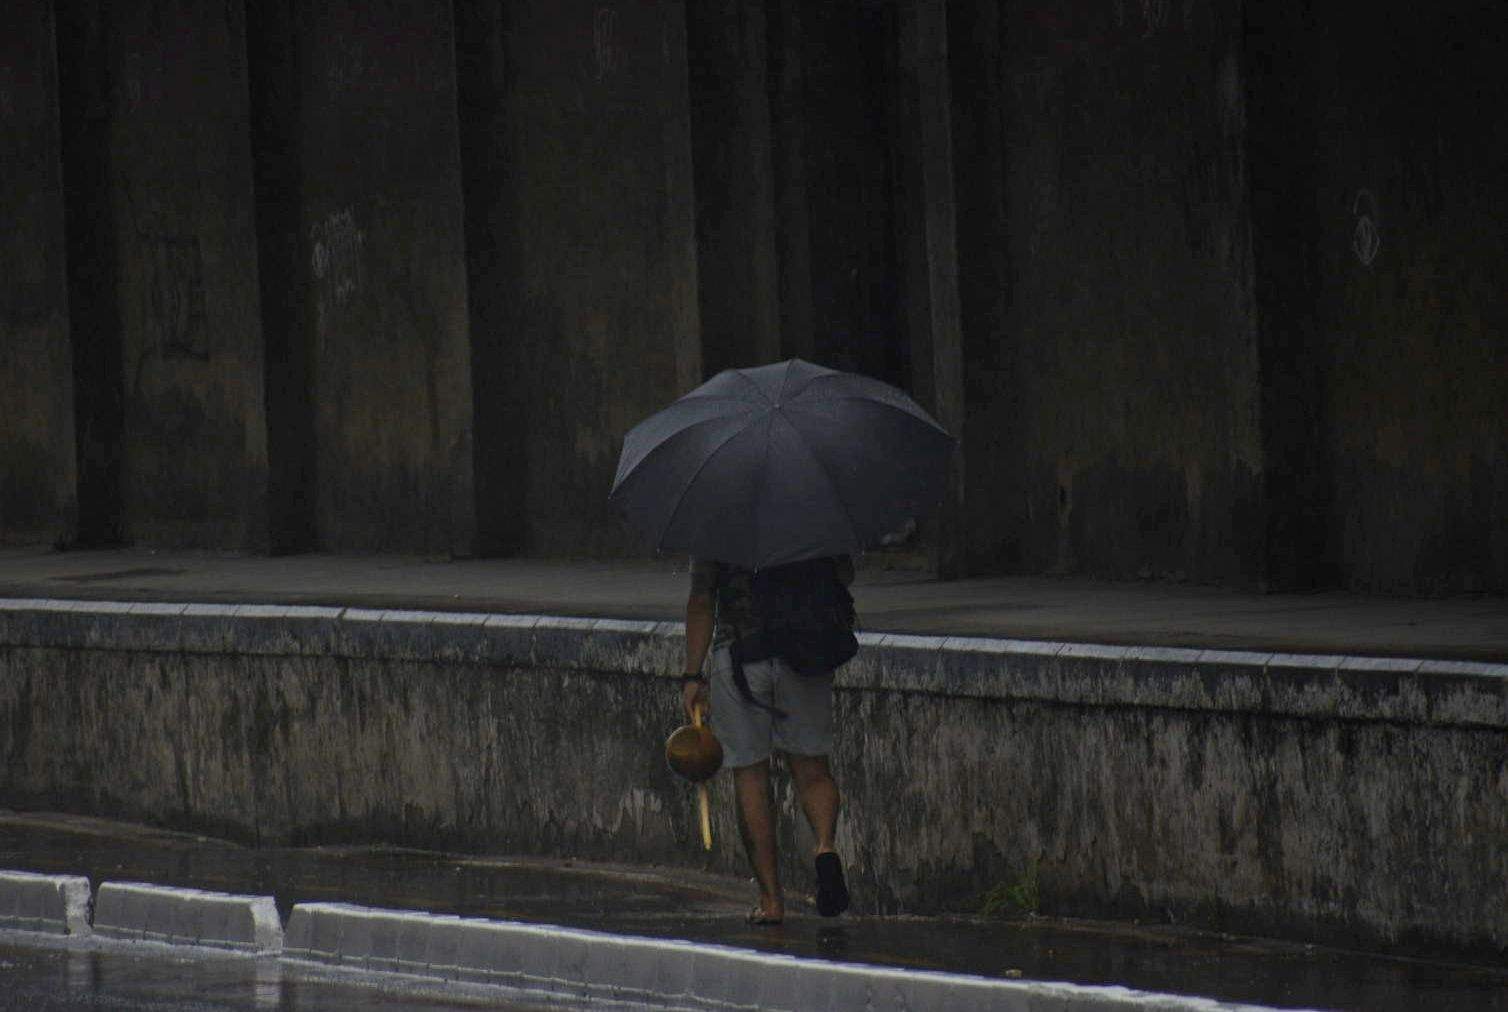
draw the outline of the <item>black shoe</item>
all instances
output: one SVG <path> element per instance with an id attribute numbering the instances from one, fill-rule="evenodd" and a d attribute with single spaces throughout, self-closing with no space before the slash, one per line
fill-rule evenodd
<path id="1" fill-rule="evenodd" d="M 816 901 L 818 913 L 823 917 L 834 917 L 844 912 L 849 907 L 850 899 L 844 876 L 841 860 L 837 854 L 832 852 L 825 852 L 817 856 L 815 862 L 817 884 Z"/>

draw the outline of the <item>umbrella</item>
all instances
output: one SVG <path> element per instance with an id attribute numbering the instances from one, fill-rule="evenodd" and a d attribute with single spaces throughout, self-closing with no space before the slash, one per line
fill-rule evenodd
<path id="1" fill-rule="evenodd" d="M 799 560 L 862 550 L 935 506 L 942 498 L 953 438 L 904 392 L 877 380 L 792 359 L 778 364 L 724 371 L 633 428 L 626 435 L 609 503 L 659 550 L 671 550 L 759 569 Z"/>

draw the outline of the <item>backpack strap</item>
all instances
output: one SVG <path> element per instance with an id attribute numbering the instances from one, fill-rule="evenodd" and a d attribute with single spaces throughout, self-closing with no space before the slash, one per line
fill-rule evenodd
<path id="1" fill-rule="evenodd" d="M 774 656 L 773 652 L 768 650 L 764 636 L 760 633 L 754 633 L 749 636 L 733 640 L 730 644 L 730 658 L 734 685 L 747 702 L 778 717 L 787 717 L 786 711 L 772 705 L 764 703 L 754 697 L 746 677 L 743 666 L 746 659 L 752 662 L 769 659 Z"/>

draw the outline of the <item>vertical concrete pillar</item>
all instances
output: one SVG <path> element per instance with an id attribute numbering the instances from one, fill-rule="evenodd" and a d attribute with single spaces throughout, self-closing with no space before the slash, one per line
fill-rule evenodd
<path id="1" fill-rule="evenodd" d="M 461 0 L 461 72 L 472 320 L 477 344 L 478 478 L 483 515 L 501 509 L 517 527 L 487 534 L 492 549 L 580 555 L 640 552 L 605 504 L 624 432 L 702 378 L 684 6 L 579 0 Z"/>
<path id="2" fill-rule="evenodd" d="M 912 363 L 915 390 L 945 428 L 961 440 L 964 426 L 963 368 L 951 130 L 952 109 L 947 55 L 947 16 L 945 0 L 903 0 L 899 25 L 905 134 L 911 141 L 901 156 L 907 163 L 903 214 L 910 239 L 906 252 L 908 321 L 913 344 Z M 932 541 L 935 568 L 942 579 L 964 576 L 963 531 L 963 459 L 956 453 L 943 505 L 937 516 Z"/>
<path id="3" fill-rule="evenodd" d="M 502 295 L 516 270 L 508 259 L 515 252 L 504 240 L 511 220 L 510 181 L 517 168 L 509 162 L 506 90 L 509 69 L 507 4 L 492 0 L 455 0 L 457 77 L 473 395 L 473 460 L 477 515 L 477 552 L 485 556 L 507 556 L 524 552 L 527 543 L 529 484 L 527 449 L 528 382 L 515 353 L 516 334 L 509 331 L 511 305 Z"/>
<path id="4" fill-rule="evenodd" d="M 661 125 L 660 143 L 664 160 L 664 192 L 680 197 L 665 204 L 666 255 L 654 262 L 655 273 L 666 288 L 671 330 L 675 340 L 676 388 L 682 394 L 700 384 L 704 373 L 696 224 L 695 179 L 692 149 L 692 119 L 687 58 L 688 43 L 685 5 L 675 4 L 664 12 L 660 28 L 660 54 L 663 65 L 662 95 L 666 110 Z"/>
<path id="5" fill-rule="evenodd" d="M 334 550 L 401 550 L 466 556 L 474 550 L 473 415 L 452 5 L 343 0 L 298 7 L 301 109 L 298 118 L 302 271 L 309 317 L 319 545 Z"/>
<path id="6" fill-rule="evenodd" d="M 1007 179 L 1003 45 L 999 0 L 967 0 L 947 6 L 949 88 L 952 96 L 952 146 L 955 189 L 961 348 L 966 373 L 962 456 L 971 463 L 964 492 L 963 551 L 971 566 L 983 571 L 1004 562 L 992 549 L 1001 529 L 1011 529 L 1022 498 L 1012 487 L 1018 479 L 1008 462 L 1023 431 L 1018 419 L 991 417 L 994 401 L 1011 402 L 1014 385 L 1023 380 L 1006 370 L 1014 337 L 1006 328 L 1013 284 L 1006 238 L 1013 224 L 1007 216 Z"/>
<path id="7" fill-rule="evenodd" d="M 806 6 L 801 14 L 803 67 L 806 209 L 812 308 L 812 356 L 816 361 L 905 385 L 910 377 L 895 324 L 899 301 L 892 175 L 892 83 L 895 77 L 896 26 L 892 6 L 848 1 Z"/>
<path id="8" fill-rule="evenodd" d="M 60 109 L 69 326 L 72 350 L 78 515 L 77 543 L 88 546 L 117 543 L 122 533 L 121 475 L 124 419 L 122 341 L 118 295 L 118 250 L 112 175 L 113 70 L 116 64 L 111 31 L 102 0 L 66 0 L 55 5 Z"/>
<path id="9" fill-rule="evenodd" d="M 777 238 L 765 0 L 710 0 L 687 5 L 688 55 L 695 178 L 699 299 L 706 373 L 780 360 L 781 356 Z"/>
<path id="10" fill-rule="evenodd" d="M 111 62 L 110 187 L 116 250 L 124 416 L 122 470 L 123 535 L 130 541 L 147 544 L 257 549 L 266 546 L 266 431 L 249 132 L 245 26 L 241 2 L 208 6 L 183 0 L 152 0 L 109 8 Z"/>
<path id="11" fill-rule="evenodd" d="M 247 38 L 258 276 L 260 284 L 261 330 L 265 351 L 269 549 L 275 553 L 310 551 L 318 546 L 316 446 L 313 403 L 312 324 L 306 285 L 310 250 L 303 237 L 303 97 L 299 59 L 297 0 L 247 0 Z"/>
<path id="12" fill-rule="evenodd" d="M 971 561 L 983 569 L 1254 582 L 1263 542 L 1256 319 L 1253 313 L 1240 4 L 1100 9 L 1061 4 L 1049 11 L 986 0 L 961 0 L 947 6 L 963 51 L 949 54 L 949 67 L 960 88 L 953 105 L 960 299 L 967 345 L 968 526 Z"/>
<path id="13" fill-rule="evenodd" d="M 805 5 L 799 0 L 769 0 L 767 51 L 770 61 L 770 81 L 777 238 L 778 279 L 782 357 L 815 358 L 812 309 L 812 271 L 806 159 L 806 105 L 803 18 Z"/>
<path id="14" fill-rule="evenodd" d="M 1319 139 L 1316 133 L 1312 27 L 1300 5 L 1244 5 L 1242 66 L 1245 72 L 1246 160 L 1250 168 L 1250 216 L 1262 225 L 1251 230 L 1251 266 L 1259 361 L 1263 539 L 1259 585 L 1272 592 L 1332 586 L 1336 575 L 1329 534 L 1332 495 L 1324 385 L 1325 340 L 1316 315 L 1320 229 L 1313 195 Z"/>
<path id="15" fill-rule="evenodd" d="M 52 5 L 19 3 L 0 6 L 0 164 L 5 167 L 0 179 L 0 351 L 0 542 L 67 542 L 74 538 L 77 516 L 72 367 L 69 339 L 58 81 Z"/>
<path id="16" fill-rule="evenodd" d="M 1243 6 L 1242 44 L 1249 81 L 1248 141 L 1256 303 L 1262 359 L 1262 430 L 1270 513 L 1268 585 L 1279 588 L 1335 585 L 1385 594 L 1508 593 L 1508 302 L 1501 294 L 1508 268 L 1508 214 L 1500 193 L 1508 168 L 1508 77 L 1502 73 L 1502 11 L 1486 7 L 1343 4 Z"/>

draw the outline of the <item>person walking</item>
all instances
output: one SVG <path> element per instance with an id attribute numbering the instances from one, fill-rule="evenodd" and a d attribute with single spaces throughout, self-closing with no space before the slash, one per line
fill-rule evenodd
<path id="1" fill-rule="evenodd" d="M 684 552 L 693 557 L 682 701 L 694 724 L 699 707 L 710 703 L 712 724 L 733 773 L 739 824 L 761 894 L 750 920 L 777 924 L 784 918 L 770 785 L 771 756 L 782 752 L 816 839 L 816 897 L 819 914 L 833 917 L 848 907 L 849 897 L 834 839 L 840 801 L 829 760 L 832 743 L 832 672 L 858 651 L 848 586 L 853 574 L 852 556 L 906 525 L 917 523 L 944 501 L 958 441 L 905 392 L 879 380 L 793 358 L 779 363 L 724 370 L 626 432 L 608 503 L 657 552 Z"/>
<path id="2" fill-rule="evenodd" d="M 686 610 L 686 650 L 681 698 L 688 717 L 710 705 L 711 726 L 724 748 L 724 765 L 732 770 L 738 826 L 759 890 L 758 902 L 746 919 L 753 925 L 778 925 L 785 919 L 784 896 L 779 876 L 776 824 L 770 777 L 773 753 L 784 755 L 801 806 L 815 838 L 816 901 L 819 915 L 833 918 L 847 909 L 850 899 L 834 840 L 841 801 L 829 760 L 833 739 L 833 672 L 820 658 L 798 670 L 782 652 L 782 644 L 770 630 L 770 612 L 789 607 L 812 611 L 811 590 L 831 581 L 846 606 L 850 631 L 853 613 L 847 591 L 854 574 L 852 558 L 846 555 L 783 566 L 791 580 L 760 580 L 752 570 L 730 563 L 693 558 Z"/>

